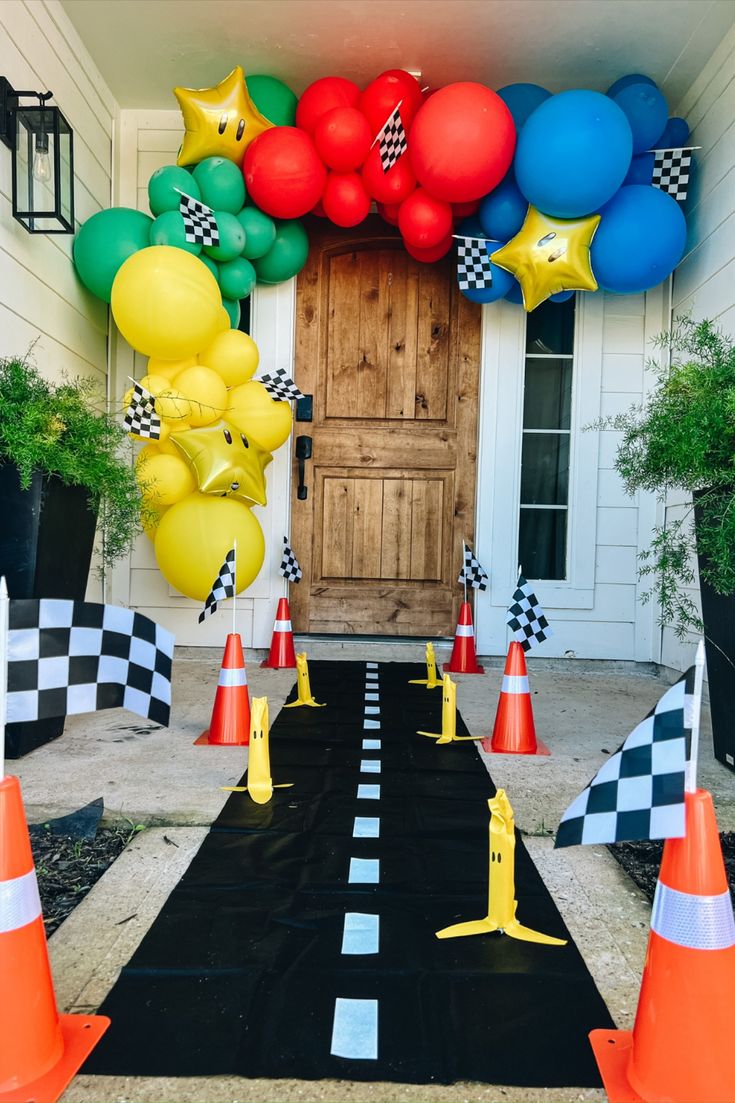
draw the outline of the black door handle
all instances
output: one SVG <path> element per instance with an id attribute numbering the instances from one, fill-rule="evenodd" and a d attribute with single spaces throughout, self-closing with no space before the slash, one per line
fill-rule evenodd
<path id="1" fill-rule="evenodd" d="M 298 463 L 298 468 L 299 482 L 297 492 L 297 498 L 300 500 L 306 500 L 308 496 L 308 489 L 305 483 L 305 460 L 312 458 L 312 437 L 300 435 L 296 437 L 295 453 Z"/>

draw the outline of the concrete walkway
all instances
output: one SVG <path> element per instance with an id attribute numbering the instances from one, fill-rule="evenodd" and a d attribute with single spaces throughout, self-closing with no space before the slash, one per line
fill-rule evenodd
<path id="1" fill-rule="evenodd" d="M 99 1006 L 191 860 L 228 796 L 218 787 L 235 782 L 244 773 L 247 752 L 242 749 L 195 747 L 192 742 L 208 724 L 221 655 L 210 650 L 180 649 L 174 666 L 175 688 L 171 728 L 161 730 L 121 710 L 68 719 L 63 738 L 10 765 L 21 780 L 29 820 L 36 821 L 65 813 L 103 795 L 107 819 L 147 825 L 49 941 L 60 1010 L 89 1012 Z M 537 734 L 552 750 L 551 757 L 482 756 L 497 786 L 506 787 L 528 847 L 619 1027 L 632 1026 L 650 918 L 649 906 L 604 847 L 579 847 L 554 852 L 551 835 L 564 809 L 664 691 L 668 683 L 647 668 L 619 664 L 533 659 L 529 660 Z M 602 1091 L 575 1089 L 537 1091 L 479 1084 L 446 1086 L 248 1080 L 243 1078 L 131 1079 L 112 1077 L 78 1077 L 64 1096 L 65 1103 L 123 1103 L 135 1100 L 163 1103 L 347 1100 L 351 1103 L 456 1100 L 536 1103 L 604 1098 Z M 490 658 L 484 676 L 459 676 L 458 705 L 472 734 L 490 733 L 504 662 Z M 735 786 L 732 774 L 713 760 L 708 716 L 704 710 L 700 783 L 713 792 L 721 830 L 735 830 Z M 383 661 L 423 661 L 422 644 L 309 643 L 309 657 Z M 247 662 L 251 696 L 268 694 L 273 721 L 294 681 L 294 672 L 261 670 L 253 654 Z"/>

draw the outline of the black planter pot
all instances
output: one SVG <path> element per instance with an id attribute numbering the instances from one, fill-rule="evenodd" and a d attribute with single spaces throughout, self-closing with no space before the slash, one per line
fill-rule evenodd
<path id="1" fill-rule="evenodd" d="M 57 477 L 35 472 L 28 490 L 21 490 L 17 467 L 0 463 L 0 575 L 5 575 L 11 599 L 45 597 L 84 600 L 94 541 L 96 514 L 89 508 L 87 490 L 79 486 L 66 486 Z M 61 735 L 64 727 L 64 717 L 31 722 L 8 724 L 6 730 L 6 757 L 17 758 Z"/>

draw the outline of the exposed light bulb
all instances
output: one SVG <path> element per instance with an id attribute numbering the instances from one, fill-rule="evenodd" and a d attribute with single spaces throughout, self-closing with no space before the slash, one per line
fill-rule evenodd
<path id="1" fill-rule="evenodd" d="M 33 162 L 32 174 L 34 179 L 40 183 L 47 183 L 51 180 L 52 172 L 51 164 L 48 149 L 48 137 L 44 134 L 36 138 L 36 144 Z"/>

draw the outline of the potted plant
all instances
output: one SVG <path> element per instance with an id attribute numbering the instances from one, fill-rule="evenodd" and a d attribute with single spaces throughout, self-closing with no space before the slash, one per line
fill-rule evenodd
<path id="1" fill-rule="evenodd" d="M 671 626 L 681 639 L 691 632 L 704 632 L 716 757 L 735 769 L 735 639 L 735 342 L 717 329 L 713 322 L 676 318 L 672 332 L 657 338 L 657 346 L 670 350 L 670 364 L 649 366 L 658 373 L 657 383 L 643 404 L 604 423 L 623 433 L 615 464 L 630 494 L 639 489 L 656 492 L 664 502 L 669 491 L 677 489 L 692 493 L 692 504 L 655 531 L 650 549 L 643 553 L 641 574 L 652 579 L 651 593 L 660 605 L 662 623 Z M 702 616 L 690 592 L 696 584 L 695 552 L 698 558 Z"/>
<path id="2" fill-rule="evenodd" d="M 140 494 L 131 465 L 129 439 L 123 427 L 102 409 L 95 408 L 97 386 L 90 380 L 65 380 L 57 384 L 44 379 L 29 358 L 0 358 L 0 573 L 6 577 L 11 598 L 51 597 L 84 600 L 96 530 L 99 537 L 100 566 L 108 566 L 125 553 L 140 527 Z M 9 757 L 17 757 L 63 732 L 63 719 L 8 725 L 6 746 Z"/>

